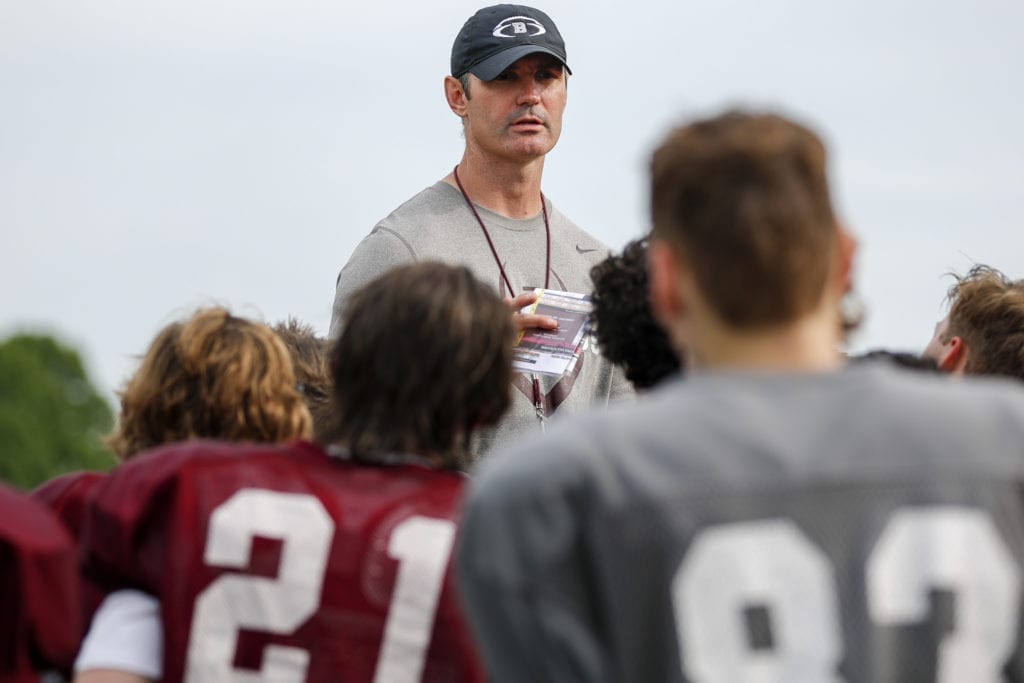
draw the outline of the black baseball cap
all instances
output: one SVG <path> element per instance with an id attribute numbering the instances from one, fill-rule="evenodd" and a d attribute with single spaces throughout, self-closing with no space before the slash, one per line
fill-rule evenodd
<path id="1" fill-rule="evenodd" d="M 457 78 L 469 72 L 484 81 L 491 81 L 512 64 L 528 54 L 545 53 L 555 57 L 571 72 L 566 62 L 566 52 L 564 42 L 554 22 L 542 11 L 522 5 L 501 4 L 481 9 L 468 19 L 457 36 L 453 45 L 451 57 L 451 74 Z"/>

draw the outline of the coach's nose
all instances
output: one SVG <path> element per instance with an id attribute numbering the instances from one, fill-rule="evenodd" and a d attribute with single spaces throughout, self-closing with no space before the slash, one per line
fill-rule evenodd
<path id="1" fill-rule="evenodd" d="M 521 105 L 526 105 L 531 106 L 540 103 L 540 91 L 539 86 L 533 78 L 524 79 L 525 82 L 520 94 L 518 102 Z"/>

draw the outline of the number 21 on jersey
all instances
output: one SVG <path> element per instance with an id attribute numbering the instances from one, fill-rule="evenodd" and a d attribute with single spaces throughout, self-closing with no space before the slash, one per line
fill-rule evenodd
<path id="1" fill-rule="evenodd" d="M 697 537 L 677 571 L 671 587 L 683 670 L 694 683 L 738 683 L 768 681 L 839 681 L 838 667 L 844 651 L 833 567 L 824 552 L 789 519 L 771 519 L 709 527 Z M 887 523 L 867 559 L 864 575 L 868 614 L 874 625 L 891 627 L 908 626 L 928 619 L 930 591 L 945 590 L 955 593 L 955 624 L 939 643 L 936 680 L 940 683 L 995 683 L 1015 648 L 1021 592 L 1021 571 L 990 517 L 979 509 L 952 506 L 899 508 Z M 746 628 L 750 605 L 763 605 L 771 620 L 772 647 L 751 647 Z"/>
<path id="2" fill-rule="evenodd" d="M 204 562 L 215 567 L 243 568 L 249 564 L 253 536 L 281 539 L 281 559 L 276 579 L 231 573 L 220 576 L 197 596 L 190 632 L 185 678 L 188 683 L 220 681 L 300 683 L 305 680 L 310 654 L 302 648 L 273 645 L 266 646 L 260 671 L 243 671 L 232 667 L 240 628 L 276 634 L 290 634 L 302 625 L 319 607 L 330 547 L 335 532 L 333 521 L 316 496 L 243 488 L 216 509 L 210 519 Z M 445 572 L 455 538 L 454 522 L 414 515 L 398 524 L 390 536 L 388 552 L 399 564 L 374 678 L 375 682 L 389 681 L 415 683 L 422 673 Z"/>

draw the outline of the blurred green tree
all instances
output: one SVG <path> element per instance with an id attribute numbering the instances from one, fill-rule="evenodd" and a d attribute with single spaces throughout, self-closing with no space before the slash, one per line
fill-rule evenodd
<path id="1" fill-rule="evenodd" d="M 88 380 L 78 353 L 47 335 L 17 334 L 0 342 L 0 479 L 23 489 L 29 489 L 57 475 L 80 469 L 107 470 L 115 464 L 114 458 L 101 442 L 101 438 L 112 429 L 114 417 L 110 406 Z"/>

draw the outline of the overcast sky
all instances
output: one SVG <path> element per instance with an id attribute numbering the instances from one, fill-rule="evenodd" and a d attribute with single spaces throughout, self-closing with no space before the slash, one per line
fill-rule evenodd
<path id="1" fill-rule="evenodd" d="M 446 174 L 461 156 L 459 124 L 442 100 L 452 38 L 478 3 L 176 0 L 0 0 L 0 336 L 22 329 L 51 331 L 82 350 L 95 383 L 109 392 L 123 381 L 159 327 L 201 305 L 220 303 L 272 322 L 292 314 L 327 333 L 336 274 L 357 242 L 394 206 Z M 653 146 L 673 124 L 732 105 L 778 108 L 820 130 L 830 145 L 834 193 L 843 219 L 862 240 L 858 278 L 871 315 L 853 347 L 920 350 L 929 338 L 950 280 L 942 275 L 982 261 L 1024 278 L 1024 4 L 1016 0 L 794 0 L 674 0 L 619 2 L 545 2 L 565 38 L 573 72 L 562 140 L 547 161 L 543 188 L 564 213 L 616 249 L 646 231 L 646 163 Z"/>

